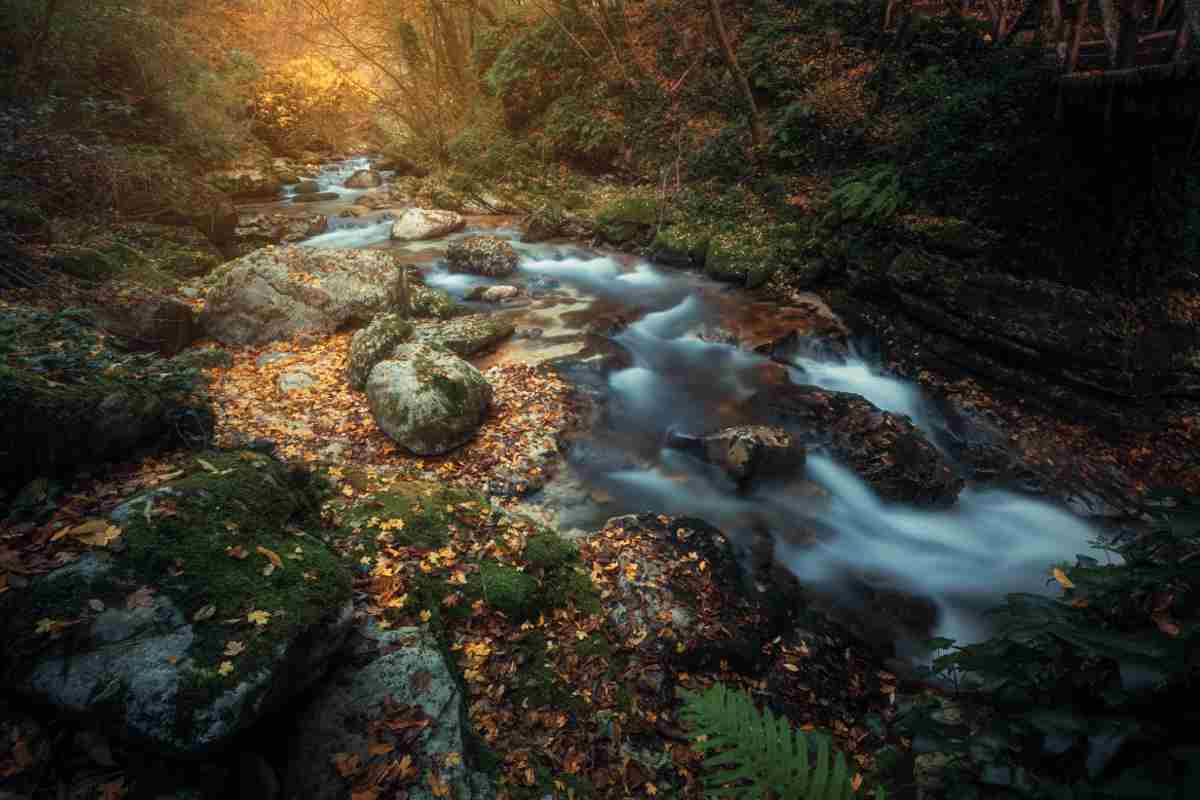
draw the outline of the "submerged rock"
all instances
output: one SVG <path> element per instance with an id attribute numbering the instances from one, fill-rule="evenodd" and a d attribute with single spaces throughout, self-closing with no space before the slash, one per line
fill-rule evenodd
<path id="1" fill-rule="evenodd" d="M 378 363 L 369 374 L 366 390 L 372 414 L 381 429 L 404 448 L 419 455 L 435 455 L 448 452 L 472 438 L 485 416 L 492 399 L 492 388 L 480 372 L 448 350 L 417 343 L 398 346 L 390 359 Z"/>
<path id="2" fill-rule="evenodd" d="M 307 477 L 257 453 L 204 453 L 188 475 L 123 504 L 108 520 L 95 520 L 96 530 L 113 536 L 109 549 L 95 547 L 70 565 L 39 579 L 14 598 L 16 612 L 0 623 L 6 645 L 0 661 L 3 688 L 43 702 L 61 713 L 75 714 L 150 751 L 167 755 L 195 756 L 227 745 L 233 736 L 316 681 L 348 634 L 351 618 L 350 576 L 339 558 L 314 539 L 299 540 L 284 527 L 294 517 L 316 507 L 318 493 Z M 276 565 L 282 554 L 301 556 Z"/>
<path id="3" fill-rule="evenodd" d="M 491 277 L 503 277 L 511 274 L 516 270 L 519 259 L 515 250 L 505 241 L 493 236 L 473 236 L 451 243 L 447 249 L 446 258 L 451 272 L 464 272 Z"/>
<path id="4" fill-rule="evenodd" d="M 262 249 L 223 266 L 200 320 L 209 335 L 225 344 L 260 344 L 279 339 L 289 339 L 301 333 L 328 335 L 347 325 L 367 324 L 374 316 L 391 308 L 398 295 L 400 274 L 398 264 L 390 252 L 363 250 L 324 250 L 296 247 Z"/>
<path id="5" fill-rule="evenodd" d="M 465 219 L 458 213 L 450 211 L 410 208 L 397 220 L 392 224 L 391 239 L 402 241 L 410 241 L 439 238 L 462 229 L 465 225 Z"/>
<path id="6" fill-rule="evenodd" d="M 743 409 L 751 418 L 784 426 L 803 446 L 824 448 L 839 462 L 853 470 L 885 500 L 924 506 L 945 506 L 953 504 L 964 482 L 908 417 L 881 410 L 859 395 L 822 389 L 814 386 L 780 385 L 759 391 L 743 404 Z"/>

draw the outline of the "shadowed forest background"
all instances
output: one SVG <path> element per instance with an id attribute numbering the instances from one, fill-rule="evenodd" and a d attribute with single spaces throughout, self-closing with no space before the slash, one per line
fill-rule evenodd
<path id="1" fill-rule="evenodd" d="M 752 797 L 1145 800 L 1199 797 L 1200 553 L 1200 67 L 1192 0 L 0 0 L 0 768 L 0 798 L 472 798 L 697 797 L 726 783 Z M 442 393 L 435 433 L 411 430 L 424 391 Z"/>

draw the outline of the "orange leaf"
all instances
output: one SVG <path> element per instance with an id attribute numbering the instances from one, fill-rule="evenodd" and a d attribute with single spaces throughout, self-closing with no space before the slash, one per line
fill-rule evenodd
<path id="1" fill-rule="evenodd" d="M 1057 582 L 1067 589 L 1074 588 L 1075 585 L 1069 578 L 1062 569 L 1055 567 L 1053 570 L 1053 576 Z"/>
<path id="2" fill-rule="evenodd" d="M 271 564 L 278 569 L 283 569 L 283 562 L 280 556 L 275 552 L 267 548 L 260 546 L 256 547 L 256 552 L 267 557 Z"/>

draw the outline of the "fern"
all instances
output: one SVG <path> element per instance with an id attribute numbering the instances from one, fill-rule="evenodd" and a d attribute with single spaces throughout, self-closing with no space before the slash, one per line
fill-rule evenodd
<path id="1" fill-rule="evenodd" d="M 717 771 L 705 778 L 704 787 L 708 797 L 765 798 L 768 792 L 785 800 L 849 800 L 854 791 L 843 754 L 838 753 L 831 764 L 830 738 L 824 735 L 815 737 L 816 761 L 810 769 L 808 737 L 793 730 L 785 718 L 777 717 L 769 710 L 758 712 L 748 694 L 718 683 L 703 693 L 681 691 L 685 704 L 682 717 L 696 733 L 694 746 L 707 754 L 704 765 Z M 874 800 L 886 800 L 886 793 L 879 787 Z"/>
<path id="2" fill-rule="evenodd" d="M 850 220 L 859 220 L 876 225 L 889 221 L 909 200 L 902 186 L 901 173 L 893 165 L 879 164 L 860 171 L 854 175 L 839 182 L 830 196 L 830 210 L 825 219 L 825 224 L 835 224 Z"/>

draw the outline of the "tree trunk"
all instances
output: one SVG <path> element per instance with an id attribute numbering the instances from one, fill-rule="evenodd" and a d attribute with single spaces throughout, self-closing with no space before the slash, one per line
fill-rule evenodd
<path id="1" fill-rule="evenodd" d="M 1143 0 L 1124 0 L 1120 5 L 1120 21 L 1117 60 L 1117 69 L 1123 69 L 1135 66 L 1138 46 L 1138 35 L 1143 5 Z"/>
<path id="2" fill-rule="evenodd" d="M 718 0 L 709 0 L 710 15 L 728 67 L 735 80 L 747 106 L 752 142 L 756 148 L 765 143 L 766 136 L 749 83 L 739 64 L 722 19 Z"/>

